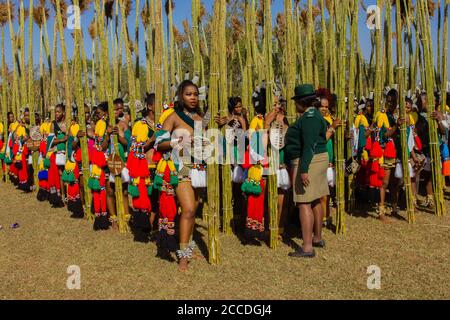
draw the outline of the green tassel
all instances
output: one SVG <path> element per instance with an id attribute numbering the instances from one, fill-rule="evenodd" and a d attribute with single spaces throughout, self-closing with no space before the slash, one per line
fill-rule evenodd
<path id="1" fill-rule="evenodd" d="M 88 187 L 93 191 L 100 191 L 101 189 L 100 182 L 99 180 L 92 177 L 90 179 L 89 177 Z"/>
<path id="2" fill-rule="evenodd" d="M 5 157 L 5 161 L 4 159 L 5 164 L 9 165 L 12 164 L 12 159 L 9 157 Z"/>
<path id="3" fill-rule="evenodd" d="M 128 189 L 128 193 L 131 197 L 136 198 L 140 196 L 140 194 L 139 190 L 137 186 L 132 184 L 129 184 Z"/>
<path id="4" fill-rule="evenodd" d="M 5 154 L 4 153 L 0 153 L 0 160 L 4 160 L 5 158 Z"/>
<path id="5" fill-rule="evenodd" d="M 154 179 L 154 186 L 157 190 L 161 190 L 161 188 L 163 184 L 163 177 L 157 174 Z"/>
<path id="6" fill-rule="evenodd" d="M 63 182 L 68 183 L 74 183 L 76 181 L 75 176 L 73 171 L 70 171 L 64 170 L 62 177 Z"/>
<path id="7" fill-rule="evenodd" d="M 50 167 L 50 160 L 49 158 L 45 158 L 44 161 L 44 168 L 49 169 Z"/>
<path id="8" fill-rule="evenodd" d="M 153 186 L 151 185 L 150 184 L 147 188 L 148 195 L 151 196 L 153 191 Z"/>
<path id="9" fill-rule="evenodd" d="M 178 186 L 179 182 L 179 178 L 177 174 L 173 174 L 175 175 L 171 175 L 170 180 L 170 182 L 169 182 L 172 187 L 174 187 Z"/>
<path id="10" fill-rule="evenodd" d="M 242 184 L 241 189 L 241 191 L 244 193 L 249 193 L 249 189 L 251 184 L 247 180 Z"/>

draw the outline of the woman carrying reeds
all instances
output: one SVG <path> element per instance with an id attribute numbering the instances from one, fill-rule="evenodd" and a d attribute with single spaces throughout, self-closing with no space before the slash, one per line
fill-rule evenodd
<path id="1" fill-rule="evenodd" d="M 190 151 L 194 140 L 194 128 L 195 122 L 202 122 L 203 118 L 203 114 L 200 109 L 199 100 L 199 88 L 192 81 L 186 80 L 179 85 L 177 92 L 177 102 L 174 111 L 165 120 L 161 130 L 157 134 L 155 145 L 156 149 L 163 153 L 169 153 L 172 151 L 171 157 L 180 156 L 180 150 L 186 151 Z M 200 194 L 197 189 L 193 188 L 191 173 L 195 165 L 190 158 L 191 153 L 188 155 L 183 153 L 183 160 L 174 159 L 178 172 L 173 172 L 169 174 L 173 179 L 171 185 L 176 185 L 176 196 L 181 207 L 181 211 L 179 233 L 180 248 L 177 252 L 180 271 L 187 271 L 190 260 L 194 257 L 193 252 L 196 246 L 192 238 L 195 225 L 195 215 L 198 207 Z M 162 172 L 163 177 L 166 172 Z"/>
<path id="2" fill-rule="evenodd" d="M 53 138 L 50 144 L 51 148 L 47 155 L 47 158 L 49 162 L 48 176 L 50 193 L 49 198 L 49 203 L 54 207 L 64 207 L 63 196 L 65 194 L 61 179 L 65 164 L 66 164 L 66 144 L 68 140 L 68 131 L 66 125 L 65 105 L 60 104 L 55 107 L 55 119 L 52 123 L 51 127 L 51 131 Z"/>

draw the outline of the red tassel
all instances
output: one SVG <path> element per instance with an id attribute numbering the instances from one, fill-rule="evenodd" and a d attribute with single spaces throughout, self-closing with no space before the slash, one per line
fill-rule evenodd
<path id="1" fill-rule="evenodd" d="M 377 141 L 375 141 L 372 145 L 372 147 L 370 151 L 370 157 L 376 159 L 381 158 L 383 155 L 383 150 L 381 147 L 380 143 Z"/>
<path id="2" fill-rule="evenodd" d="M 264 189 L 265 191 L 265 186 L 264 181 L 261 181 L 261 186 L 262 192 L 261 194 L 257 196 L 251 195 L 248 197 L 248 207 L 247 218 L 250 219 L 257 221 L 262 224 L 264 223 L 264 210 L 265 194 Z"/>
<path id="3" fill-rule="evenodd" d="M 242 165 L 243 169 L 248 169 L 253 165 L 250 162 L 250 153 L 248 149 L 245 151 L 244 158 L 244 163 Z"/>
<path id="4" fill-rule="evenodd" d="M 139 191 L 140 195 L 139 197 L 133 199 L 132 203 L 135 210 L 140 210 L 148 212 L 151 212 L 151 208 L 152 208 L 149 196 L 148 197 L 148 192 L 147 187 L 145 183 L 145 179 L 141 179 L 138 186 Z"/>
<path id="5" fill-rule="evenodd" d="M 397 157 L 395 146 L 394 142 L 391 140 L 386 143 L 386 144 L 384 152 L 384 156 L 385 158 L 394 159 Z"/>
<path id="6" fill-rule="evenodd" d="M 56 190 L 60 190 L 61 188 L 60 177 L 57 165 L 56 164 L 56 155 L 57 154 L 53 153 L 50 158 L 50 167 L 48 171 L 48 178 L 49 188 L 55 188 Z"/>
<path id="7" fill-rule="evenodd" d="M 369 136 L 366 140 L 366 144 L 365 148 L 366 152 L 367 150 L 369 153 L 372 148 L 372 138 Z"/>
<path id="8" fill-rule="evenodd" d="M 81 149 L 79 149 L 75 152 L 75 156 L 74 157 L 76 162 L 81 162 L 82 160 L 82 156 Z"/>
<path id="9" fill-rule="evenodd" d="M 48 190 L 48 181 L 46 180 L 39 180 L 39 188 L 41 189 Z"/>
<path id="10" fill-rule="evenodd" d="M 158 151 L 154 150 L 154 152 L 152 158 L 152 162 L 154 163 L 158 163 L 162 158 L 162 153 Z"/>
<path id="11" fill-rule="evenodd" d="M 447 176 L 446 177 L 450 176 L 450 160 L 447 160 L 442 163 L 443 171 L 443 176 Z"/>
<path id="12" fill-rule="evenodd" d="M 159 199 L 160 207 L 160 214 L 162 219 L 167 218 L 169 222 L 174 222 L 177 214 L 177 209 L 174 195 L 170 195 L 165 192 L 161 192 L 160 195 Z"/>
<path id="13" fill-rule="evenodd" d="M 47 145 L 46 141 L 41 141 L 39 151 L 44 157 L 46 154 Z"/>
<path id="14" fill-rule="evenodd" d="M 379 161 L 372 161 L 370 164 L 370 171 L 373 173 L 378 173 L 380 169 Z"/>
<path id="15" fill-rule="evenodd" d="M 382 180 L 380 180 L 378 175 L 376 172 L 375 174 L 371 174 L 369 180 L 369 185 L 370 187 L 381 188 L 382 184 Z"/>

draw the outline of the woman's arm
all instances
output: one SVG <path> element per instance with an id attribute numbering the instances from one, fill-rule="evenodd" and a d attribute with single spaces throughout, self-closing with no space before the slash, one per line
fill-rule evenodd
<path id="1" fill-rule="evenodd" d="M 170 135 L 173 130 L 175 125 L 175 121 L 174 114 L 171 114 L 166 120 L 163 125 L 162 131 L 169 134 Z M 165 140 L 157 144 L 157 147 L 158 151 L 163 151 L 161 152 L 170 151 L 172 148 L 171 143 L 171 139 L 170 136 L 168 140 Z"/>

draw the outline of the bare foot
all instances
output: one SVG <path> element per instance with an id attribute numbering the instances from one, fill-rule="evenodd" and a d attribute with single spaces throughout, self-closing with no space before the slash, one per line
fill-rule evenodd
<path id="1" fill-rule="evenodd" d="M 384 215 L 380 215 L 379 218 L 380 221 L 385 224 L 391 224 L 392 222 L 391 220 Z"/>
<path id="2" fill-rule="evenodd" d="M 180 260 L 178 264 L 179 264 L 179 271 L 182 272 L 187 272 L 188 270 L 188 268 L 189 260 L 185 258 L 184 258 L 180 259 Z"/>
<path id="3" fill-rule="evenodd" d="M 202 261 L 207 259 L 202 255 L 197 253 L 193 253 L 192 259 L 198 261 Z"/>
<path id="4" fill-rule="evenodd" d="M 116 221 L 112 221 L 111 226 L 113 230 L 118 230 L 118 223 Z"/>

